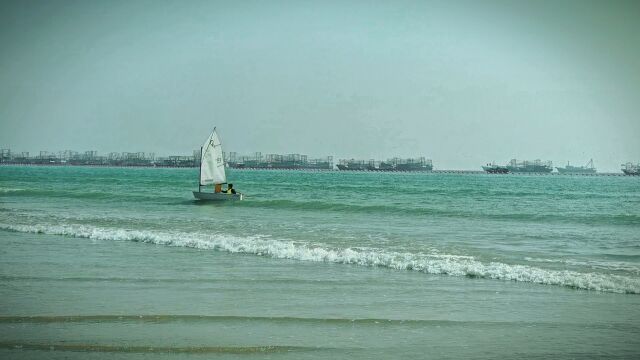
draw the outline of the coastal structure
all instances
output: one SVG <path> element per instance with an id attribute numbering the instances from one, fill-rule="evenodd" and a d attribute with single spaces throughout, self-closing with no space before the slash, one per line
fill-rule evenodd
<path id="1" fill-rule="evenodd" d="M 192 155 L 174 155 L 163 157 L 157 157 L 154 153 L 136 152 L 111 152 L 105 155 L 99 155 L 97 151 L 92 150 L 83 152 L 69 150 L 54 152 L 40 151 L 38 155 L 30 156 L 29 152 L 14 153 L 9 149 L 0 149 L 0 164 L 29 165 L 59 165 L 145 167 L 200 167 L 201 149 L 193 150 Z M 306 155 L 298 154 L 267 154 L 263 156 L 259 151 L 250 156 L 238 156 L 236 152 L 223 153 L 226 167 L 248 169 L 275 169 L 298 170 L 333 170 L 333 156 L 322 158 L 310 158 Z"/>
<path id="2" fill-rule="evenodd" d="M 161 167 L 196 168 L 200 166 L 201 150 L 197 149 L 190 155 L 157 156 L 151 152 L 112 152 L 100 155 L 95 149 L 82 152 L 70 150 L 53 152 L 49 151 L 40 151 L 35 154 L 28 152 L 15 152 L 8 148 L 0 148 L 0 165 L 94 166 L 137 167 Z M 314 158 L 301 154 L 264 154 L 256 152 L 251 155 L 240 155 L 236 152 L 222 153 L 226 167 L 235 169 L 294 170 L 309 170 L 328 171 L 335 170 L 332 156 Z M 383 161 L 375 160 L 341 159 L 336 166 L 339 171 L 413 172 L 433 172 L 433 161 L 424 157 L 410 158 L 401 158 L 395 157 Z M 481 167 L 483 171 L 490 174 L 527 173 L 536 174 L 549 174 L 553 172 L 552 161 L 520 161 L 513 159 L 505 165 L 498 165 L 492 162 Z M 640 163 L 629 162 L 621 165 L 621 173 L 601 173 L 597 171 L 591 159 L 585 166 L 573 166 L 557 167 L 558 172 L 552 174 L 595 175 L 611 176 L 618 175 L 640 175 Z M 472 173 L 481 171 L 440 169 L 435 172 L 442 173 Z"/>
<path id="3" fill-rule="evenodd" d="M 385 161 L 379 161 L 372 159 L 367 161 L 363 160 L 347 159 L 342 159 L 337 166 L 338 169 L 342 171 L 387 171 L 410 172 L 417 172 L 432 171 L 433 167 L 432 160 L 424 157 L 412 158 L 406 158 L 406 159 L 394 157 Z"/>
<path id="4" fill-rule="evenodd" d="M 568 162 L 566 167 L 556 167 L 556 168 L 560 174 L 595 174 L 597 171 L 593 163 L 593 159 L 589 159 L 591 160 L 584 166 L 571 166 Z"/>
<path id="5" fill-rule="evenodd" d="M 310 158 L 306 155 L 298 154 L 288 154 L 284 155 L 278 154 L 267 154 L 263 156 L 262 152 L 257 152 L 250 156 L 239 156 L 234 152 L 230 152 L 225 158 L 228 167 L 240 169 L 257 169 L 290 170 L 333 170 L 333 157 L 329 156 L 322 158 Z"/>
<path id="6" fill-rule="evenodd" d="M 99 155 L 97 151 L 93 150 L 82 152 L 67 150 L 55 152 L 41 151 L 36 155 L 30 156 L 30 152 L 23 152 L 15 153 L 10 151 L 10 149 L 2 149 L 0 157 L 0 163 L 6 164 L 23 165 L 63 165 L 86 166 L 111 166 L 134 167 L 195 167 L 199 166 L 199 151 L 194 151 L 193 156 L 178 156 L 156 157 L 154 153 L 136 152 L 111 152 L 105 155 Z"/>
<path id="7" fill-rule="evenodd" d="M 506 167 L 510 172 L 515 173 L 549 173 L 553 171 L 552 162 L 548 161 L 543 162 L 543 161 L 538 159 L 533 161 L 526 161 L 519 162 L 515 159 L 512 159 L 507 165 Z"/>

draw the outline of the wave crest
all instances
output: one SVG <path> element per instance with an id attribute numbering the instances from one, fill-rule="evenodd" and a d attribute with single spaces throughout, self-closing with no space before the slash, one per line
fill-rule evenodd
<path id="1" fill-rule="evenodd" d="M 640 294 L 640 279 L 620 275 L 567 271 L 549 270 L 526 265 L 507 264 L 498 262 L 483 263 L 473 257 L 456 255 L 394 252 L 375 249 L 331 248 L 290 241 L 272 239 L 265 236 L 238 237 L 226 234 L 211 234 L 176 232 L 166 232 L 105 228 L 82 225 L 20 225 L 0 223 L 0 229 L 26 233 L 37 233 L 85 238 L 98 240 L 143 242 L 160 245 L 207 249 L 232 253 L 243 253 L 282 259 L 347 264 L 371 267 L 383 267 L 393 269 L 418 271 L 430 274 L 473 277 L 563 286 L 579 289 L 619 293 Z"/>

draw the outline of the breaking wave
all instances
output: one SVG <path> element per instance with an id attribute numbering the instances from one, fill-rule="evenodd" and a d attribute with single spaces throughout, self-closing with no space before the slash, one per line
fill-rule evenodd
<path id="1" fill-rule="evenodd" d="M 618 293 L 640 294 L 640 279 L 620 275 L 553 270 L 524 265 L 495 262 L 482 262 L 470 256 L 398 252 L 361 248 L 333 248 L 299 242 L 272 239 L 266 236 L 255 236 L 241 237 L 224 234 L 213 234 L 116 229 L 82 225 L 24 225 L 0 223 L 0 229 L 4 230 L 27 233 L 37 233 L 85 238 L 97 240 L 142 242 L 159 245 L 205 249 L 235 253 L 243 253 L 280 259 L 347 264 L 371 267 L 383 267 L 392 269 L 417 271 L 429 274 L 460 276 L 563 286 L 578 289 Z"/>

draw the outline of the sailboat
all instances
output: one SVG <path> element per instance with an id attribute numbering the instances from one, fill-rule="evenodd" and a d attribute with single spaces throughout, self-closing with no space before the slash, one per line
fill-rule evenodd
<path id="1" fill-rule="evenodd" d="M 193 191 L 194 197 L 200 200 L 214 200 L 218 201 L 233 200 L 243 200 L 243 194 L 239 193 L 233 194 L 221 193 L 221 185 L 227 183 L 221 142 L 215 127 L 212 132 L 203 145 L 201 149 L 201 156 L 199 182 L 199 186 L 198 191 Z M 208 192 L 202 190 L 204 186 L 213 185 L 214 192 Z"/>

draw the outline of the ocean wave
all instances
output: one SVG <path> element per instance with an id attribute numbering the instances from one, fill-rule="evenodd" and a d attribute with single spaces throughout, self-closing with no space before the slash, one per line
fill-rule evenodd
<path id="1" fill-rule="evenodd" d="M 278 240 L 261 235 L 241 237 L 224 234 L 210 234 L 105 228 L 83 225 L 25 225 L 0 223 L 0 229 L 17 232 L 50 234 L 109 241 L 131 241 L 163 245 L 259 255 L 280 259 L 347 264 L 371 267 L 381 267 L 393 269 L 417 271 L 429 274 L 460 276 L 563 286 L 578 289 L 631 294 L 640 294 L 640 279 L 621 275 L 543 269 L 527 265 L 511 264 L 496 262 L 481 262 L 473 257 L 443 254 L 405 253 L 363 248 L 332 248 L 292 241 Z"/>
<path id="2" fill-rule="evenodd" d="M 532 212 L 532 208 L 517 212 L 500 210 L 496 211 L 479 211 L 480 209 L 459 206 L 455 207 L 435 204 L 421 201 L 407 201 L 396 203 L 383 202 L 373 203 L 370 198 L 365 201 L 348 203 L 341 200 L 305 200 L 277 199 L 265 198 L 263 194 L 257 193 L 248 195 L 249 201 L 244 201 L 235 205 L 239 207 L 318 212 L 331 212 L 349 214 L 395 215 L 399 216 L 456 218 L 501 221 L 514 221 L 530 223 L 560 223 L 598 225 L 613 225 L 636 226 L 640 225 L 640 214 L 632 213 L 584 213 Z M 30 189 L 0 189 L 0 196 L 12 197 L 61 198 L 110 202 L 158 202 L 190 204 L 193 202 L 189 192 L 184 192 L 179 196 L 171 192 L 162 192 L 144 191 L 134 194 L 105 189 L 82 189 L 50 190 L 38 188 Z M 455 194 L 458 190 L 446 190 L 447 195 Z M 356 198 L 363 194 L 355 194 Z"/>
<path id="3" fill-rule="evenodd" d="M 21 192 L 25 191 L 25 189 L 19 188 L 0 188 L 0 193 L 12 193 Z"/>
<path id="4" fill-rule="evenodd" d="M 120 201 L 124 199 L 131 201 L 173 201 L 177 200 L 175 196 L 155 192 L 140 192 L 136 194 L 132 194 L 118 193 L 117 191 L 99 190 L 93 189 L 61 190 L 59 189 L 51 190 L 36 188 L 38 189 L 0 189 L 0 195 L 16 197 L 35 197 L 58 198 L 62 198 L 113 201 Z"/>
<path id="5" fill-rule="evenodd" d="M 477 211 L 466 209 L 453 209 L 449 207 L 412 207 L 416 205 L 407 204 L 403 205 L 397 204 L 370 204 L 366 205 L 351 203 L 310 200 L 305 201 L 281 199 L 273 200 L 263 200 L 258 197 L 252 197 L 250 201 L 243 202 L 238 206 L 303 211 L 326 211 L 330 212 L 395 215 L 404 216 L 437 216 L 442 217 L 505 221 L 515 221 L 539 223 L 543 222 L 558 223 L 575 223 L 592 225 L 596 224 L 607 225 L 640 225 L 640 214 L 576 214 L 505 212 L 492 213 L 485 211 Z"/>
<path id="6" fill-rule="evenodd" d="M 541 258 L 537 258 L 525 257 L 524 260 L 532 262 L 551 263 L 564 263 L 567 261 L 560 259 L 553 259 Z"/>
<path id="7" fill-rule="evenodd" d="M 586 260 L 564 259 L 533 258 L 530 257 L 525 257 L 524 260 L 529 262 L 538 263 L 547 263 L 564 264 L 574 266 L 588 267 L 594 269 L 600 269 L 610 271 L 624 271 L 629 273 L 640 274 L 640 268 L 637 263 L 633 263 L 621 261 L 616 261 Z M 631 255 L 630 258 L 638 258 L 634 255 Z"/>
<path id="8" fill-rule="evenodd" d="M 20 350 L 61 351 L 92 352 L 125 353 L 175 353 L 198 354 L 240 354 L 271 353 L 301 351 L 316 351 L 322 349 L 318 347 L 286 346 L 276 345 L 254 346 L 187 346 L 183 347 L 175 346 L 138 346 L 84 343 L 66 343 L 62 342 L 48 343 L 32 343 L 5 341 L 0 341 L 0 348 Z"/>
<path id="9" fill-rule="evenodd" d="M 163 314 L 102 314 L 98 315 L 59 315 L 11 316 L 0 316 L 0 324 L 24 324 L 35 325 L 58 324 L 103 324 L 107 323 L 124 325 L 133 323 L 150 324 L 167 324 L 176 323 L 199 324 L 242 323 L 260 323 L 296 325 L 305 324 L 339 326 L 382 327 L 410 327 L 421 328 L 426 326 L 449 327 L 467 327 L 474 326 L 503 328 L 508 327 L 519 329 L 526 327 L 534 327 L 557 326 L 557 322 L 534 319 L 530 321 L 514 320 L 456 320 L 437 318 L 413 318 L 409 319 L 397 318 L 372 318 L 362 317 L 356 318 L 334 317 L 319 317 L 239 315 Z M 593 323 L 587 324 L 580 322 L 563 322 L 564 327 L 588 328 L 595 329 L 610 330 L 613 324 L 619 331 L 636 331 L 638 326 L 625 322 Z"/>
<path id="10" fill-rule="evenodd" d="M 459 325 L 463 326 L 471 323 L 487 325 L 496 324 L 514 324 L 522 325 L 522 322 L 492 321 L 463 321 L 439 319 L 398 319 L 376 318 L 352 318 L 330 317 L 323 318 L 313 317 L 267 316 L 222 315 L 206 315 L 164 314 L 160 315 L 154 314 L 132 315 L 120 314 L 110 315 L 73 315 L 45 316 L 40 315 L 32 316 L 0 316 L 0 324 L 38 324 L 61 323 L 127 323 L 131 322 L 146 323 L 199 322 L 245 322 L 249 321 L 258 322 L 285 323 L 320 323 L 373 325 L 386 324 L 398 325 L 405 324 L 448 325 Z M 540 321 L 535 324 L 542 324 Z"/>

